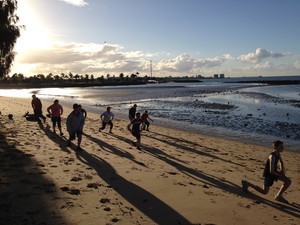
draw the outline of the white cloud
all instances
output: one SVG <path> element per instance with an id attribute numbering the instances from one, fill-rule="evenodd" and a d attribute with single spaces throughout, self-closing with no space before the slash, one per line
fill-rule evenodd
<path id="1" fill-rule="evenodd" d="M 237 58 L 240 61 L 250 63 L 260 63 L 263 59 L 272 58 L 278 58 L 283 57 L 287 55 L 290 55 L 290 53 L 274 53 L 265 49 L 259 48 L 257 48 L 255 52 L 256 53 L 249 53 L 245 55 L 241 55 L 241 56 Z"/>
<path id="2" fill-rule="evenodd" d="M 290 61 L 283 62 L 283 61 L 276 62 L 269 60 L 261 60 L 264 59 L 270 59 L 273 57 L 282 57 L 286 54 L 274 53 L 261 49 L 257 49 L 256 53 L 245 55 L 244 60 L 255 62 L 254 64 L 245 65 L 240 63 L 242 61 L 236 61 L 230 54 L 208 58 L 196 58 L 184 53 L 171 58 L 169 54 L 163 58 L 160 53 L 146 53 L 142 51 L 126 51 L 123 46 L 117 44 L 73 43 L 52 43 L 44 47 L 32 48 L 17 54 L 12 73 L 22 73 L 26 76 L 31 76 L 37 74 L 47 74 L 49 73 L 58 74 L 71 72 L 81 74 L 91 74 L 98 76 L 109 74 L 117 76 L 121 73 L 127 75 L 138 72 L 143 76 L 150 74 L 150 61 L 152 59 L 153 71 L 154 76 L 192 76 L 200 74 L 207 76 L 211 76 L 216 73 L 224 73 L 229 76 L 267 75 L 283 74 L 299 74 L 300 64 L 299 57 L 294 57 L 292 62 Z"/>
<path id="3" fill-rule="evenodd" d="M 84 0 L 61 0 L 59 1 L 63 1 L 69 4 L 76 6 L 80 6 L 81 7 L 89 4 Z"/>
<path id="4" fill-rule="evenodd" d="M 300 61 L 296 61 L 294 64 L 295 68 L 300 69 Z"/>
<path id="5" fill-rule="evenodd" d="M 140 51 L 135 51 L 129 52 L 123 51 L 123 47 L 119 46 L 120 45 L 106 44 L 102 45 L 98 44 L 68 43 L 60 43 L 58 44 L 54 44 L 48 48 L 32 49 L 20 55 L 17 55 L 17 64 L 30 65 L 35 68 L 31 71 L 36 74 L 39 73 L 65 73 L 69 71 L 76 73 L 95 73 L 99 74 L 108 73 L 129 73 L 143 71 L 148 61 L 144 59 L 146 56 Z"/>
<path id="6" fill-rule="evenodd" d="M 205 69 L 206 68 L 212 68 L 221 66 L 225 61 L 230 59 L 233 58 L 229 55 L 225 55 L 220 57 L 209 58 L 205 59 L 196 59 L 189 56 L 191 55 L 186 54 L 182 54 L 172 59 L 167 60 L 163 60 L 158 63 L 156 67 L 159 70 L 164 70 L 172 72 L 176 71 L 177 72 L 184 73 L 195 72 L 196 74 L 201 70 Z"/>

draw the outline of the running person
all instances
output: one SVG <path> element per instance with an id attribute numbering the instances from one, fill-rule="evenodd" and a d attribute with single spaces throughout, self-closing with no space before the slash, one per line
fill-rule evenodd
<path id="1" fill-rule="evenodd" d="M 137 106 L 135 103 L 129 110 L 129 120 L 131 121 L 135 118 L 136 114 L 136 110 Z"/>
<path id="2" fill-rule="evenodd" d="M 58 100 L 56 99 L 53 104 L 48 107 L 47 110 L 50 115 L 53 125 L 53 131 L 55 134 L 56 130 L 56 126 L 57 124 L 61 136 L 63 135 L 61 127 L 61 116 L 63 113 L 63 107 L 60 105 Z"/>
<path id="3" fill-rule="evenodd" d="M 136 139 L 136 140 L 137 141 L 132 143 L 140 150 L 141 138 L 141 126 L 143 122 L 142 123 L 141 117 L 139 111 L 137 114 L 136 112 L 136 116 L 127 126 L 127 128 Z"/>
<path id="4" fill-rule="evenodd" d="M 153 123 L 153 121 L 149 116 L 147 110 L 142 114 L 141 118 L 143 122 L 142 130 L 143 128 L 143 130 L 147 129 L 145 130 L 149 131 L 150 121 L 149 123 L 148 119 L 152 121 Z"/>
<path id="5" fill-rule="evenodd" d="M 107 107 L 106 111 L 101 114 L 100 116 L 102 123 L 102 127 L 98 129 L 100 130 L 98 131 L 100 131 L 105 129 L 107 124 L 111 125 L 110 126 L 110 130 L 109 133 L 112 134 L 113 123 L 112 122 L 114 118 L 114 114 L 110 111 L 111 109 L 111 107 Z"/>
<path id="6" fill-rule="evenodd" d="M 77 146 L 77 150 L 82 150 L 81 147 L 82 138 L 83 128 L 85 121 L 82 111 L 78 104 L 74 104 L 73 107 L 73 111 L 68 115 L 67 120 L 67 130 L 69 133 L 68 147 L 69 146 L 70 146 L 72 140 L 76 140 L 75 139 L 77 135 L 78 142 Z"/>
<path id="7" fill-rule="evenodd" d="M 270 153 L 266 162 L 265 167 L 263 174 L 264 178 L 264 183 L 263 188 L 260 188 L 260 187 L 249 182 L 245 180 L 242 180 L 242 185 L 243 191 L 248 192 L 248 187 L 250 187 L 263 194 L 267 194 L 268 193 L 271 186 L 273 185 L 274 181 L 275 181 L 279 180 L 283 182 L 283 184 L 278 192 L 275 197 L 276 200 L 281 201 L 286 201 L 282 195 L 289 187 L 291 184 L 291 180 L 285 174 L 285 169 L 284 167 L 282 158 L 280 153 L 284 150 L 283 142 L 278 140 L 273 142 L 273 148 L 274 150 Z M 279 171 L 277 168 L 278 163 L 279 165 Z"/>
<path id="8" fill-rule="evenodd" d="M 44 122 L 46 121 L 46 117 L 43 115 L 42 110 L 42 104 L 40 99 L 35 96 L 37 95 L 32 95 L 32 99 L 31 104 L 34 111 L 34 113 L 35 119 L 39 122 L 37 123 L 41 123 L 40 117 L 41 118 L 42 118 Z"/>

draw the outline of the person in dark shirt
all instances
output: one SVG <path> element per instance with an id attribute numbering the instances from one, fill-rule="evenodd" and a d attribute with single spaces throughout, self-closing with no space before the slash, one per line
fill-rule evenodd
<path id="1" fill-rule="evenodd" d="M 37 123 L 41 123 L 40 117 L 41 118 L 42 118 L 44 122 L 46 121 L 46 117 L 43 115 L 42 110 L 42 104 L 40 99 L 35 96 L 37 95 L 32 95 L 32 99 L 31 104 L 34 111 L 34 113 L 35 119 L 39 122 Z"/>
<path id="2" fill-rule="evenodd" d="M 133 107 L 130 108 L 129 113 L 129 120 L 131 121 L 135 118 L 136 114 L 136 110 L 137 106 L 138 105 L 134 104 Z"/>
<path id="3" fill-rule="evenodd" d="M 71 145 L 71 141 L 75 139 L 77 135 L 77 150 L 82 150 L 81 148 L 82 136 L 85 119 L 80 107 L 79 106 L 77 103 L 73 104 L 73 111 L 68 115 L 66 123 L 67 127 L 67 131 L 69 132 L 69 139 L 67 143 L 69 147 Z"/>
<path id="4" fill-rule="evenodd" d="M 282 156 L 281 158 L 281 153 L 284 149 L 283 142 L 279 140 L 273 142 L 273 148 L 274 150 L 270 153 L 266 162 L 263 174 L 264 179 L 264 183 L 263 188 L 260 188 L 260 187 L 249 182 L 245 180 L 242 180 L 242 187 L 244 192 L 248 192 L 248 187 L 250 187 L 263 194 L 267 194 L 268 193 L 271 186 L 273 185 L 274 181 L 278 180 L 283 181 L 283 184 L 278 192 L 275 197 L 276 200 L 284 202 L 288 202 L 287 201 L 282 195 L 289 187 L 291 184 L 291 180 L 285 174 L 285 169 L 283 163 Z M 279 169 L 277 169 L 278 163 L 279 165 Z"/>
<path id="5" fill-rule="evenodd" d="M 137 112 L 135 117 L 127 126 L 127 128 L 136 139 L 136 142 L 133 141 L 133 143 L 140 151 L 141 137 L 141 126 L 143 122 L 142 123 L 141 117 L 139 112 Z"/>

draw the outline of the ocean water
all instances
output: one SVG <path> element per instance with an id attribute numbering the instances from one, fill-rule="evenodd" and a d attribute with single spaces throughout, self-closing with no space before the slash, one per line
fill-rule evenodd
<path id="1" fill-rule="evenodd" d="M 141 112 L 148 110 L 150 116 L 156 125 L 178 128 L 186 131 L 199 133 L 264 145 L 271 146 L 272 141 L 277 139 L 283 140 L 287 149 L 294 150 L 300 150 L 300 85 L 292 85 L 268 86 L 260 84 L 236 83 L 224 83 L 214 79 L 199 83 L 173 83 L 124 86 L 102 87 L 25 89 L 15 90 L 0 90 L 0 96 L 11 96 L 27 98 L 31 98 L 32 93 L 36 93 L 41 98 L 50 100 L 59 99 L 62 105 L 70 106 L 74 103 L 82 104 L 85 110 L 101 114 L 110 105 L 116 117 L 127 119 L 128 111 L 133 104 L 138 104 L 137 110 Z"/>

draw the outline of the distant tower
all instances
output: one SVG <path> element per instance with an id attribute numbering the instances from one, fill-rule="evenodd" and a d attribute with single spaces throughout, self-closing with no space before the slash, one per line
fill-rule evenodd
<path id="1" fill-rule="evenodd" d="M 225 75 L 224 74 L 220 74 L 220 78 L 225 78 Z"/>
<path id="2" fill-rule="evenodd" d="M 215 78 L 219 78 L 219 75 L 218 74 L 214 74 L 213 78 L 214 77 Z"/>
<path id="3" fill-rule="evenodd" d="M 150 77 L 152 80 L 152 60 L 150 60 Z"/>

